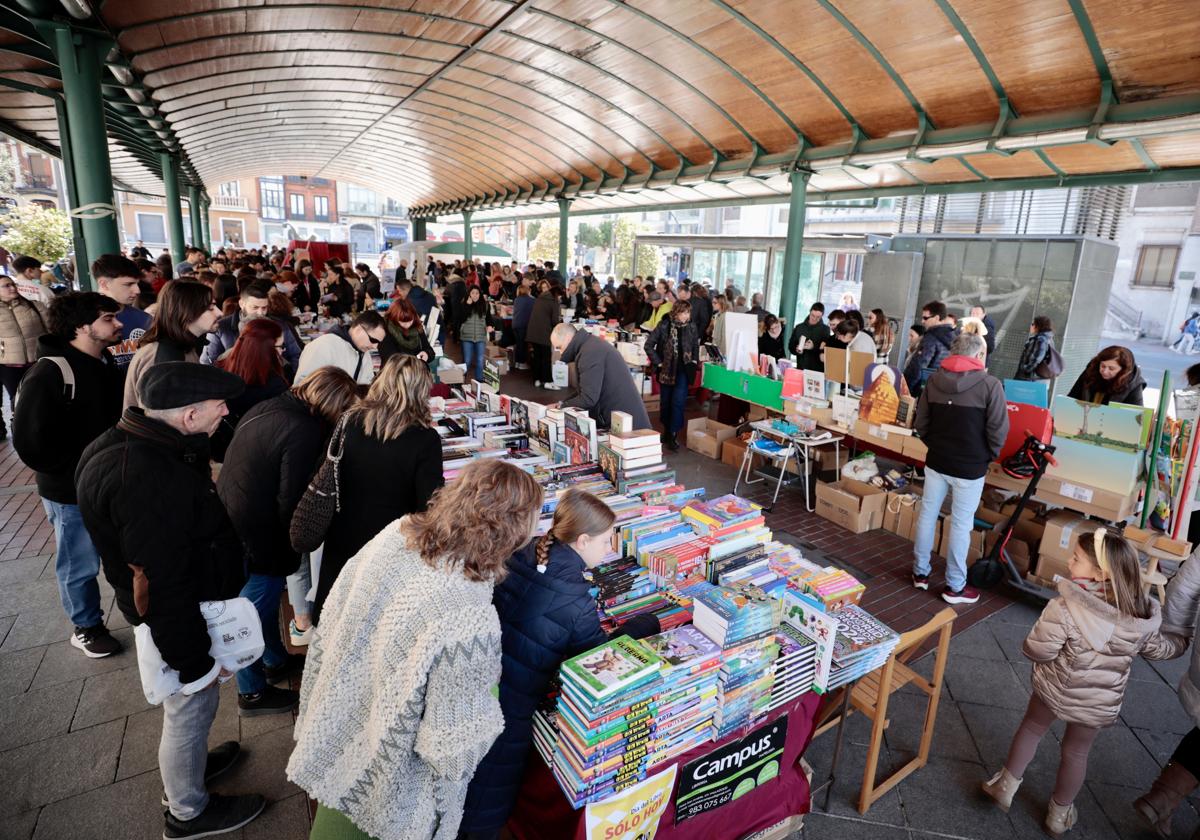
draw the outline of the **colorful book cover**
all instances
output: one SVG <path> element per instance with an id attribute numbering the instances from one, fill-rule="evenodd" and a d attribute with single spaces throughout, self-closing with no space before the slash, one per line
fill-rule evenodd
<path id="1" fill-rule="evenodd" d="M 896 423 L 904 386 L 904 380 L 898 368 L 884 364 L 876 363 L 868 366 L 864 374 L 863 393 L 859 408 L 859 418 L 868 423 L 875 424 L 892 424 Z"/>
<path id="2" fill-rule="evenodd" d="M 585 653 L 568 660 L 562 665 L 562 679 L 571 681 L 597 700 L 607 699 L 623 689 L 655 675 L 663 665 L 663 660 L 645 645 L 627 636 L 620 636 Z"/>

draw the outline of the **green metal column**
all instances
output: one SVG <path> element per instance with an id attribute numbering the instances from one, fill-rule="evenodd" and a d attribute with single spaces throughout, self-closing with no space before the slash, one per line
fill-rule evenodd
<path id="1" fill-rule="evenodd" d="M 427 222 L 425 218 L 416 218 L 412 220 L 412 239 L 417 242 L 426 240 L 427 236 Z"/>
<path id="2" fill-rule="evenodd" d="M 65 104 L 61 98 L 55 96 L 54 100 L 59 131 L 66 202 L 68 208 L 77 208 L 79 204 L 77 197 L 78 192 L 70 143 L 70 134 L 68 130 Z M 69 217 L 71 222 L 74 251 L 76 289 L 83 291 L 92 290 L 90 268 L 82 223 L 79 217 L 71 213 Z"/>
<path id="3" fill-rule="evenodd" d="M 163 152 L 160 156 L 165 193 L 165 200 L 171 253 L 175 264 L 183 262 L 186 256 L 183 230 L 180 193 L 178 181 L 178 161 L 171 155 Z"/>
<path id="4" fill-rule="evenodd" d="M 797 303 L 804 235 L 806 203 L 806 189 L 810 173 L 806 171 L 795 170 L 790 174 L 791 188 L 787 233 L 781 282 L 780 311 L 779 316 L 790 328 L 794 326 L 795 314 Z"/>
<path id="5" fill-rule="evenodd" d="M 212 252 L 212 241 L 210 227 L 210 212 L 211 202 L 208 194 L 202 194 L 200 201 L 202 212 L 202 242 L 201 247 L 208 253 Z"/>
<path id="6" fill-rule="evenodd" d="M 204 213 L 200 195 L 201 191 L 199 186 L 188 185 L 189 214 L 191 231 L 191 240 L 193 247 L 201 248 L 207 251 L 204 241 L 203 224 L 203 217 Z"/>
<path id="7" fill-rule="evenodd" d="M 468 263 L 472 261 L 473 255 L 473 236 L 471 223 L 472 211 L 467 210 L 463 211 L 464 227 L 464 255 L 465 259 Z"/>
<path id="8" fill-rule="evenodd" d="M 568 244 L 569 233 L 568 222 L 568 216 L 571 200 L 560 196 L 558 200 L 559 216 L 559 248 L 557 269 L 566 280 L 568 276 L 567 271 L 569 249 Z"/>
<path id="9" fill-rule="evenodd" d="M 82 259 L 77 259 L 76 269 L 82 288 L 89 288 L 86 256 L 120 252 L 120 245 L 101 85 L 102 60 L 109 47 L 91 33 L 73 30 L 70 24 L 55 22 L 46 22 L 48 39 L 59 64 L 63 86 L 66 133 L 63 137 L 64 157 L 66 148 L 70 147 L 71 169 L 73 181 L 70 216 L 77 221 L 86 245 Z"/>

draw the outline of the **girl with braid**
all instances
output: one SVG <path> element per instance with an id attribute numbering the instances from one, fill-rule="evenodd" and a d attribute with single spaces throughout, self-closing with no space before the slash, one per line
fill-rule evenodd
<path id="1" fill-rule="evenodd" d="M 469 787 L 459 836 L 461 840 L 497 838 L 516 800 L 533 740 L 532 715 L 552 689 L 552 682 L 562 662 L 608 641 L 609 637 L 600 627 L 596 603 L 583 576 L 586 569 L 599 565 L 611 550 L 615 516 L 605 503 L 593 495 L 573 488 L 561 497 L 548 533 L 508 559 L 508 575 L 494 590 L 493 601 L 502 627 L 502 674 L 499 686 L 499 699 L 505 722 L 504 730 L 477 769 Z M 613 634 L 640 638 L 661 632 L 657 617 L 645 614 L 629 621 Z"/>

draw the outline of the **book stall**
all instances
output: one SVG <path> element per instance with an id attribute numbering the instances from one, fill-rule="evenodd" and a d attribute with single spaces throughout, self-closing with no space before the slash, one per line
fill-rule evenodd
<path id="1" fill-rule="evenodd" d="M 987 491 L 974 520 L 968 563 L 986 555 L 999 538 L 1021 574 L 1042 586 L 1051 587 L 1056 576 L 1065 575 L 1075 535 L 1085 522 L 1098 520 L 1122 527 L 1143 553 L 1148 582 L 1160 587 L 1159 560 L 1186 557 L 1191 548 L 1186 539 L 1189 517 L 1198 504 L 1200 395 L 1190 390 L 1171 392 L 1169 375 L 1165 375 L 1159 404 L 1156 408 L 1120 404 L 1098 405 L 1059 395 L 1050 398 L 1043 383 L 1006 382 L 1010 428 L 1003 450 L 986 475 Z M 740 371 L 706 364 L 704 386 L 737 399 L 751 398 L 773 414 L 744 426 L 738 483 L 750 474 L 753 460 L 765 458 L 778 466 L 779 485 L 791 459 L 802 453 L 797 441 L 825 432 L 858 450 L 843 469 L 839 459 L 832 477 L 827 469 L 815 483 L 816 513 L 858 533 L 880 526 L 911 541 L 921 506 L 921 485 L 906 465 L 923 466 L 928 451 L 913 429 L 916 403 L 897 368 L 876 362 L 869 354 L 826 348 L 824 371 L 800 370 L 789 363 L 748 353 Z M 1053 446 L 1053 457 L 1029 504 L 1009 531 L 1007 514 L 1030 480 L 1005 471 L 1004 463 L 1020 451 L 1030 435 Z M 933 550 L 941 552 L 949 504 L 940 514 Z M 810 511 L 807 470 L 801 475 Z M 815 454 L 803 447 L 806 462 Z"/>
<path id="2" fill-rule="evenodd" d="M 774 539 L 761 507 L 733 494 L 708 499 L 703 488 L 685 488 L 664 461 L 657 431 L 634 431 L 629 416 L 614 412 L 611 432 L 603 435 L 584 411 L 548 408 L 477 386 L 433 402 L 435 422 L 442 438 L 445 478 L 451 482 L 471 458 L 506 458 L 532 474 L 546 494 L 538 532 L 548 530 L 559 497 L 573 487 L 600 497 L 616 515 L 610 556 L 588 573 L 602 626 L 613 639 L 562 664 L 556 685 L 534 717 L 535 749 L 509 828 L 519 838 L 670 837 L 740 838 L 757 831 L 791 833 L 809 807 L 810 783 L 799 760 L 811 738 L 820 696 L 850 683 L 885 663 L 900 637 L 858 606 L 865 587 L 849 573 Z M 658 616 L 661 633 L 639 641 L 621 633 L 622 625 L 646 612 Z"/>

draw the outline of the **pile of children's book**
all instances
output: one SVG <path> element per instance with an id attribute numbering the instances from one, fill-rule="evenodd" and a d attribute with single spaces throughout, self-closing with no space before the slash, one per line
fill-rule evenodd
<path id="1" fill-rule="evenodd" d="M 574 807 L 593 801 L 645 777 L 651 739 L 658 732 L 657 705 L 661 690 L 663 660 L 644 643 L 621 636 L 564 663 L 560 671 L 560 688 L 556 712 L 557 737 L 551 769 Z"/>
<path id="2" fill-rule="evenodd" d="M 832 691 L 882 666 L 895 648 L 899 641 L 899 635 L 866 611 L 854 604 L 829 613 L 837 622 L 837 631 L 832 654 L 832 665 L 826 690 Z"/>
<path id="3" fill-rule="evenodd" d="M 775 639 L 778 646 L 778 654 L 773 664 L 773 676 L 768 711 L 794 700 L 812 689 L 816 675 L 816 644 L 785 619 L 776 630 Z"/>

